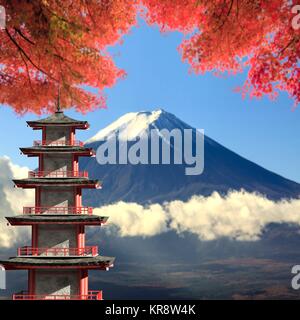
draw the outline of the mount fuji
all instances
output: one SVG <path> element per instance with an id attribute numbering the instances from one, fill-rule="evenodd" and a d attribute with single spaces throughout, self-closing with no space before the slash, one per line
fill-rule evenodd
<path id="1" fill-rule="evenodd" d="M 186 164 L 155 165 L 151 164 L 126 165 L 118 164 L 111 164 L 99 165 L 95 158 L 82 159 L 80 163 L 81 168 L 88 171 L 90 176 L 101 180 L 104 188 L 96 193 L 87 191 L 86 199 L 88 203 L 94 206 L 113 203 L 117 201 L 136 202 L 141 204 L 152 203 L 161 203 L 166 201 L 179 200 L 187 201 L 193 195 L 209 196 L 215 191 L 224 195 L 233 190 L 242 190 L 259 193 L 273 200 L 277 200 L 285 198 L 297 198 L 300 194 L 300 185 L 265 169 L 231 151 L 205 135 L 204 142 L 204 170 L 202 174 L 193 176 L 185 175 Z M 124 139 L 126 133 L 128 141 L 134 139 L 147 130 L 156 129 L 160 130 L 165 129 L 178 129 L 182 131 L 186 129 L 195 129 L 179 119 L 174 115 L 161 109 L 149 112 L 145 111 L 133 113 L 127 113 L 86 141 L 85 145 L 96 150 L 105 138 L 109 138 L 117 132 L 119 140 Z M 170 145 L 171 151 L 173 146 L 171 141 Z"/>
<path id="2" fill-rule="evenodd" d="M 212 241 L 201 241 L 196 234 L 189 232 L 178 233 L 173 230 L 148 237 L 138 236 L 120 236 L 111 232 L 102 232 L 89 235 L 100 245 L 106 253 L 117 257 L 116 267 L 104 277 L 93 277 L 93 287 L 107 289 L 107 299 L 192 299 L 222 299 L 257 298 L 261 299 L 276 298 L 287 298 L 298 299 L 298 292 L 290 290 L 290 267 L 300 260 L 299 248 L 300 244 L 299 227 L 287 224 L 270 223 L 263 231 L 259 241 L 235 241 L 230 238 L 222 237 Z M 195 195 L 210 196 L 215 190 L 224 196 L 231 190 L 242 190 L 259 193 L 273 200 L 298 198 L 300 194 L 300 185 L 271 172 L 227 149 L 209 137 L 204 136 L 204 170 L 202 174 L 193 176 L 185 175 L 186 164 L 157 165 L 145 164 L 131 165 L 111 164 L 99 165 L 96 158 L 82 159 L 80 163 L 81 169 L 87 170 L 90 176 L 102 181 L 103 189 L 84 192 L 85 205 L 100 207 L 120 201 L 137 203 L 146 209 L 150 203 L 162 203 L 174 200 L 188 200 Z M 194 129 L 172 114 L 160 109 L 150 112 L 146 111 L 126 114 L 102 130 L 85 142 L 86 146 L 97 149 L 106 137 L 111 138 L 117 131 L 119 141 L 127 136 L 131 140 L 150 129 L 181 129 Z M 122 208 L 116 209 L 116 214 L 130 220 Z M 243 215 L 245 211 L 235 213 Z M 216 213 L 215 219 L 221 217 Z"/>

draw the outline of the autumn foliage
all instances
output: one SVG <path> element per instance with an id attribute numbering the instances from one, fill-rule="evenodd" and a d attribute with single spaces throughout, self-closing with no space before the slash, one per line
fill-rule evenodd
<path id="1" fill-rule="evenodd" d="M 64 0 L 0 1 L 7 11 L 6 29 L 0 31 L 0 103 L 11 105 L 19 114 L 29 111 L 38 112 L 54 110 L 58 87 L 60 87 L 63 106 L 67 108 L 72 106 L 81 111 L 87 111 L 97 107 L 105 107 L 105 99 L 102 93 L 104 88 L 113 86 L 117 80 L 125 75 L 125 71 L 118 68 L 107 51 L 107 47 L 118 43 L 122 38 L 136 23 L 136 19 L 139 14 L 151 25 L 159 25 L 163 32 L 181 31 L 185 36 L 180 48 L 183 60 L 188 62 L 195 73 L 213 72 L 234 74 L 246 69 L 249 77 L 240 89 L 243 95 L 276 97 L 279 91 L 286 91 L 294 100 L 297 105 L 300 101 L 300 30 L 293 29 L 291 21 L 295 16 L 291 9 L 298 1 L 272 0 L 103 0 Z M 98 94 L 83 90 L 83 86 L 98 88 Z"/>

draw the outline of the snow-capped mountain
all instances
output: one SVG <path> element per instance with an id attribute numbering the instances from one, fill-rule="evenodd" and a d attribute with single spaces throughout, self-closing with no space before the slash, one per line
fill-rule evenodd
<path id="1" fill-rule="evenodd" d="M 157 165 L 148 164 L 130 165 L 114 164 L 99 165 L 95 158 L 87 159 L 82 159 L 80 164 L 82 169 L 88 170 L 91 177 L 101 180 L 104 188 L 98 192 L 96 198 L 94 192 L 87 196 L 91 205 L 96 205 L 118 201 L 132 201 L 140 203 L 169 201 L 175 199 L 186 200 L 193 195 L 209 195 L 216 191 L 225 194 L 230 190 L 243 190 L 262 193 L 272 199 L 292 198 L 300 196 L 300 185 L 269 171 L 231 151 L 219 144 L 205 135 L 204 148 L 204 172 L 200 175 L 191 176 L 185 175 L 185 164 Z M 118 131 L 118 140 L 126 138 L 132 140 L 143 132 L 150 129 L 167 130 L 178 129 L 183 130 L 193 128 L 179 119 L 174 115 L 160 109 L 151 112 L 145 111 L 134 113 L 127 113 L 86 141 L 86 145 L 96 150 L 105 137 L 110 137 Z"/>
<path id="2" fill-rule="evenodd" d="M 98 132 L 98 133 L 86 141 L 85 144 L 89 144 L 101 141 L 106 138 L 109 138 L 117 132 L 119 133 L 118 136 L 119 139 L 123 139 L 132 140 L 141 135 L 148 130 L 155 129 L 167 129 L 171 131 L 172 129 L 176 128 L 181 130 L 189 128 L 193 128 L 187 124 L 177 118 L 172 114 L 167 112 L 162 109 L 158 109 L 151 112 L 147 111 L 135 112 L 128 113 L 122 116 L 111 124 Z"/>

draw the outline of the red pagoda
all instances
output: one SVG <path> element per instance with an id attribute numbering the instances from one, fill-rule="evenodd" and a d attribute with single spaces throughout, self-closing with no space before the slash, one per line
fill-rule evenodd
<path id="1" fill-rule="evenodd" d="M 113 266 L 114 258 L 99 255 L 97 246 L 85 246 L 85 226 L 101 226 L 108 218 L 94 215 L 92 207 L 82 207 L 82 188 L 101 188 L 99 181 L 89 179 L 87 171 L 79 171 L 78 158 L 82 156 L 95 156 L 94 151 L 75 139 L 75 129 L 87 129 L 90 125 L 85 121 L 77 121 L 67 116 L 58 108 L 57 112 L 47 118 L 35 121 L 27 121 L 28 125 L 35 130 L 42 130 L 42 141 L 34 141 L 33 147 L 25 148 L 20 148 L 21 152 L 30 157 L 38 157 L 39 165 L 37 171 L 30 171 L 27 179 L 13 180 L 18 188 L 35 188 L 35 207 L 23 207 L 23 214 L 6 218 L 11 226 L 31 226 L 32 232 L 32 238 L 31 245 L 19 248 L 16 256 L 0 262 L 8 270 L 28 270 L 28 290 L 13 294 L 13 300 L 40 300 L 44 299 L 63 300 L 102 300 L 102 291 L 88 291 L 88 269 L 107 270 Z"/>

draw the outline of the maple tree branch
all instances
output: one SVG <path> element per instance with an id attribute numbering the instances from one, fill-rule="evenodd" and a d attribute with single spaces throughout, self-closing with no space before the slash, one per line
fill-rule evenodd
<path id="1" fill-rule="evenodd" d="M 34 63 L 24 50 L 17 42 L 12 36 L 9 32 L 7 28 L 5 28 L 5 31 L 9 38 L 17 48 L 19 51 L 23 53 L 26 58 L 35 68 L 41 72 L 46 75 L 53 80 L 57 82 L 57 80 L 50 75 Z"/>
<path id="2" fill-rule="evenodd" d="M 234 2 L 234 0 L 231 0 L 230 6 L 225 18 L 226 19 L 223 19 L 222 23 L 217 28 L 214 32 L 215 32 L 221 29 L 225 24 L 227 20 L 227 19 L 229 16 L 231 12 Z"/>
<path id="3" fill-rule="evenodd" d="M 23 56 L 23 54 L 20 50 L 20 55 L 25 65 L 26 70 L 29 83 L 31 89 L 33 93 L 36 93 L 32 86 L 32 84 L 29 70 L 28 65 L 26 61 Z"/>
<path id="4" fill-rule="evenodd" d="M 285 47 L 281 50 L 280 51 L 278 55 L 279 56 L 283 54 L 285 50 L 289 47 L 295 42 L 299 39 L 297 37 L 293 37 Z"/>
<path id="5" fill-rule="evenodd" d="M 14 28 L 15 31 L 24 39 L 28 42 L 33 45 L 35 45 L 35 43 L 29 39 L 23 34 L 19 28 Z"/>
<path id="6" fill-rule="evenodd" d="M 84 3 L 87 9 L 89 15 L 94 25 L 96 26 L 96 23 L 92 14 L 89 7 L 88 1 L 83 0 Z"/>

